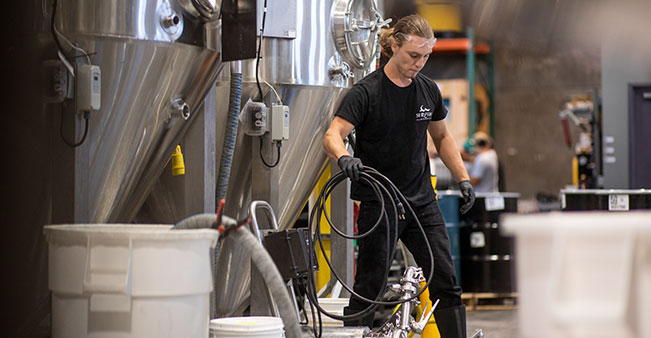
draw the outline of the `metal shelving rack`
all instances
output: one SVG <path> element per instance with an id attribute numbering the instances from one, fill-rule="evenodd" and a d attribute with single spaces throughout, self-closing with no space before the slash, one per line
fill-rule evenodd
<path id="1" fill-rule="evenodd" d="M 477 42 L 474 35 L 474 31 L 472 27 L 466 27 L 466 38 L 441 38 L 437 40 L 436 44 L 432 49 L 434 54 L 442 53 L 455 54 L 464 54 L 466 59 L 466 78 L 469 84 L 468 89 L 468 98 L 475 98 L 475 90 L 474 85 L 477 73 L 477 62 L 480 58 L 484 59 L 487 64 L 487 74 L 483 77 L 489 98 L 490 135 L 494 138 L 494 57 L 492 43 Z M 475 99 L 469 100 L 468 117 L 468 126 L 469 136 L 475 129 L 475 122 L 476 110 Z"/>

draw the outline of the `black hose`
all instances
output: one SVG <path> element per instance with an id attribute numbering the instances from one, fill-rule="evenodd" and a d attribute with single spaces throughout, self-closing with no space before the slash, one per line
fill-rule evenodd
<path id="1" fill-rule="evenodd" d="M 338 320 L 352 320 L 359 319 L 375 309 L 379 305 L 393 306 L 416 299 L 427 289 L 433 277 L 434 263 L 432 250 L 423 228 L 415 213 L 406 199 L 392 182 L 373 168 L 364 166 L 359 179 L 372 188 L 382 210 L 375 224 L 367 232 L 357 235 L 348 235 L 343 233 L 334 226 L 325 210 L 325 202 L 334 188 L 347 178 L 340 172 L 336 174 L 328 180 L 321 192 L 310 217 L 310 232 L 315 223 L 314 238 L 309 248 L 313 249 L 313 242 L 319 242 L 325 260 L 337 280 L 341 283 L 344 288 L 354 296 L 369 303 L 368 307 L 356 314 L 339 316 L 325 311 L 318 303 L 313 276 L 308 274 L 309 281 L 308 286 L 310 290 L 307 294 L 309 300 L 320 312 L 331 318 Z M 416 222 L 424 238 L 429 252 L 431 269 L 425 285 L 421 290 L 409 299 L 388 302 L 380 301 L 386 290 L 386 283 L 390 265 L 395 255 L 395 250 L 387 251 L 384 285 L 374 301 L 358 294 L 349 286 L 344 283 L 333 268 L 325 252 L 320 235 L 320 221 L 323 213 L 332 231 L 347 239 L 359 239 L 367 236 L 378 229 L 379 224 L 384 220 L 386 227 L 387 234 L 390 234 L 390 225 L 396 228 L 394 239 L 387 236 L 387 248 L 391 248 L 389 239 L 396 243 L 398 234 L 397 228 L 399 215 L 404 216 L 403 201 Z M 393 223 L 389 223 L 387 208 L 393 208 Z M 391 203 L 386 206 L 385 197 Z M 312 252 L 308 257 L 313 257 Z M 319 328 L 319 337 L 321 332 Z"/>

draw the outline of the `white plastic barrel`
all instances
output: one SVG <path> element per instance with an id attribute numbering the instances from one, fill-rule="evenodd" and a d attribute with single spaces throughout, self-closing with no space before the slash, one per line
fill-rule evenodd
<path id="1" fill-rule="evenodd" d="M 282 319 L 277 317 L 252 316 L 250 317 L 231 317 L 214 319 L 210 321 L 210 338 L 238 338 L 242 337 L 263 338 L 285 338 Z"/>
<path id="2" fill-rule="evenodd" d="M 515 235 L 519 299 L 518 311 L 522 336 L 529 338 L 547 337 L 566 338 L 596 338 L 600 337 L 641 338 L 651 337 L 651 323 L 649 319 L 651 308 L 651 211 L 621 213 L 603 212 L 571 212 L 505 216 L 502 222 L 504 231 Z"/>
<path id="3" fill-rule="evenodd" d="M 71 225 L 46 226 L 44 230 L 49 246 L 49 288 L 52 293 L 52 338 L 77 338 L 81 337 L 98 338 L 157 338 L 161 337 L 204 338 L 208 336 L 210 293 L 213 287 L 209 249 L 214 246 L 219 234 L 214 230 L 172 230 L 170 225 L 96 224 L 76 224 Z"/>

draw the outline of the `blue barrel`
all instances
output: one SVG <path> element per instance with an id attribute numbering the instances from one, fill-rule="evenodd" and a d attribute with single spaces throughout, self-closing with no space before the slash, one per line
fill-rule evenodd
<path id="1" fill-rule="evenodd" d="M 459 234 L 460 236 L 459 227 L 459 199 L 461 195 L 458 191 L 438 191 L 438 203 L 445 221 L 447 230 L 450 240 L 452 257 L 455 268 L 457 279 L 457 283 L 461 286 L 461 259 Z"/>

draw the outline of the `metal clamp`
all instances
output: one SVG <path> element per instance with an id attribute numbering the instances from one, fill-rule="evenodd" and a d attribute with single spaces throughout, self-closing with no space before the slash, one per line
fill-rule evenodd
<path id="1" fill-rule="evenodd" d="M 338 76 L 344 78 L 342 79 L 354 78 L 355 76 L 350 67 L 348 63 L 344 62 L 342 62 L 339 66 L 335 66 L 330 68 L 328 71 L 329 76 L 331 80 L 336 80 Z"/>

